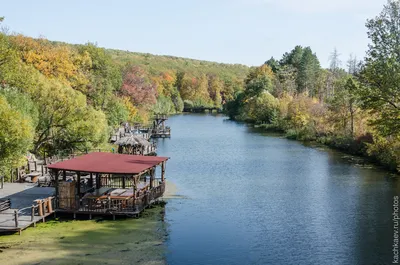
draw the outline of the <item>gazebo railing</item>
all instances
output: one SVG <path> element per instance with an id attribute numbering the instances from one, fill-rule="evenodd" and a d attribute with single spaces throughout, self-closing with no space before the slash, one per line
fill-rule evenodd
<path id="1" fill-rule="evenodd" d="M 136 198 L 132 197 L 122 198 L 112 198 L 108 197 L 103 199 L 99 198 L 83 198 L 79 200 L 77 197 L 70 197 L 59 198 L 57 201 L 57 205 L 59 210 L 78 212 L 92 213 L 115 214 L 137 214 L 143 210 L 156 200 L 162 196 L 165 190 L 165 181 L 158 186 L 146 191 L 140 193 Z"/>

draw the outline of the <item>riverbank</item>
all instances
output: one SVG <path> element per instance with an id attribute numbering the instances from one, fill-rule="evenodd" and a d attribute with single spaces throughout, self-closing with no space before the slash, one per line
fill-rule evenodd
<path id="1" fill-rule="evenodd" d="M 287 131 L 268 125 L 259 125 L 249 124 L 262 132 L 276 133 L 281 135 L 288 139 L 299 141 L 303 143 L 323 145 L 335 150 L 354 156 L 360 157 L 369 163 L 374 164 L 398 175 L 400 170 L 400 165 L 397 160 L 396 154 L 393 153 L 389 146 L 381 144 L 381 145 L 375 143 L 376 146 L 370 147 L 374 141 L 371 136 L 360 137 L 356 139 L 350 137 L 332 136 L 319 136 L 315 135 L 312 137 L 303 137 L 291 130 Z"/>
<path id="2" fill-rule="evenodd" d="M 163 205 L 158 205 L 144 211 L 138 219 L 121 219 L 114 221 L 101 218 L 93 220 L 83 220 L 57 219 L 38 224 L 36 228 L 29 228 L 20 236 L 16 235 L 0 236 L 0 260 L 5 261 L 6 265 L 51 264 L 116 264 L 161 265 L 165 264 L 164 254 L 165 250 L 164 242 L 167 234 L 164 218 L 165 210 Z M 172 182 L 167 181 L 164 199 L 173 198 L 178 188 Z"/>

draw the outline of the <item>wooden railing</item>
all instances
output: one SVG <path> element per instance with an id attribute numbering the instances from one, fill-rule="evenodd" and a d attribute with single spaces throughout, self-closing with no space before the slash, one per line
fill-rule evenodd
<path id="1" fill-rule="evenodd" d="M 104 199 L 92 198 L 83 198 L 79 201 L 76 197 L 66 198 L 61 198 L 57 200 L 58 209 L 63 210 L 69 211 L 84 212 L 88 213 L 93 212 L 93 213 L 118 214 L 136 214 L 140 212 L 150 205 L 154 201 L 162 196 L 165 190 L 165 183 L 161 183 L 160 185 L 149 190 L 142 192 L 135 199 L 134 197 L 128 198 L 119 198 L 117 199 L 108 197 Z M 68 206 L 61 208 L 60 203 L 61 200 L 63 200 L 62 205 L 68 205 Z"/>
<path id="2" fill-rule="evenodd" d="M 14 227 L 18 228 L 20 222 L 21 216 L 30 216 L 30 221 L 30 222 L 34 222 L 35 218 L 35 216 L 38 216 L 43 217 L 54 212 L 55 203 L 54 198 L 55 197 L 49 197 L 45 199 L 36 200 L 36 205 L 34 205 L 19 209 L 16 209 L 12 211 L 6 211 L 0 212 L 0 215 L 6 215 L 13 216 L 9 219 L 2 219 L 3 223 L 9 221 L 13 223 L 13 227 Z M 22 221 L 29 221 L 29 220 L 26 219 Z M 8 210 L 10 210 L 9 207 Z"/>
<path id="3" fill-rule="evenodd" d="M 0 212 L 7 210 L 11 208 L 11 200 L 9 199 L 5 199 L 7 200 L 1 200 L 0 203 Z"/>

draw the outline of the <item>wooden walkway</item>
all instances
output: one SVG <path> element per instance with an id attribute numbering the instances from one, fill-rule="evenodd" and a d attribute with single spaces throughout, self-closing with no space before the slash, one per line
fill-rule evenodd
<path id="1" fill-rule="evenodd" d="M 47 217 L 53 214 L 55 212 L 49 213 L 47 213 L 42 216 L 34 215 L 36 216 L 23 215 L 19 215 L 17 209 L 10 209 L 4 211 L 0 213 L 0 233 L 3 232 L 17 232 L 21 233 L 21 231 L 31 226 L 36 226 L 37 221 L 38 222 L 44 222 L 46 217 Z M 16 225 L 15 218 L 15 210 L 19 216 L 18 217 L 18 221 Z"/>
<path id="2" fill-rule="evenodd" d="M 37 187 L 32 184 L 20 183 L 5 183 L 3 189 L 0 189 L 0 199 L 10 199 L 11 203 L 11 209 L 0 212 L 0 233 L 5 232 L 17 232 L 21 233 L 21 231 L 32 225 L 35 226 L 37 222 L 45 221 L 45 218 L 53 214 L 53 211 L 49 211 L 48 206 L 34 201 L 39 200 L 41 201 L 54 195 L 55 189 L 51 187 Z"/>

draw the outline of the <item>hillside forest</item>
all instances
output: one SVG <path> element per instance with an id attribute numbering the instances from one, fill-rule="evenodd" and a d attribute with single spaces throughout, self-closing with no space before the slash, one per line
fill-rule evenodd
<path id="1" fill-rule="evenodd" d="M 363 61 L 352 55 L 343 62 L 341 54 L 336 49 L 332 52 L 328 69 L 323 68 L 311 47 L 296 46 L 278 59 L 271 58 L 258 67 L 217 63 L 169 56 L 162 56 L 101 48 L 94 43 L 75 45 L 11 33 L 4 29 L 0 37 L 0 174 L 8 175 L 10 170 L 23 164 L 28 151 L 41 157 L 67 151 L 81 151 L 106 146 L 111 133 L 121 122 L 148 123 L 153 114 L 164 113 L 168 114 L 181 113 L 185 107 L 213 106 L 223 109 L 231 119 L 248 122 L 266 130 L 282 132 L 289 138 L 307 141 L 316 141 L 351 153 L 368 157 L 393 170 L 400 170 L 400 29 L 392 26 L 400 24 L 400 1 L 390 0 L 378 16 L 367 21 L 366 26 L 370 44 Z"/>

